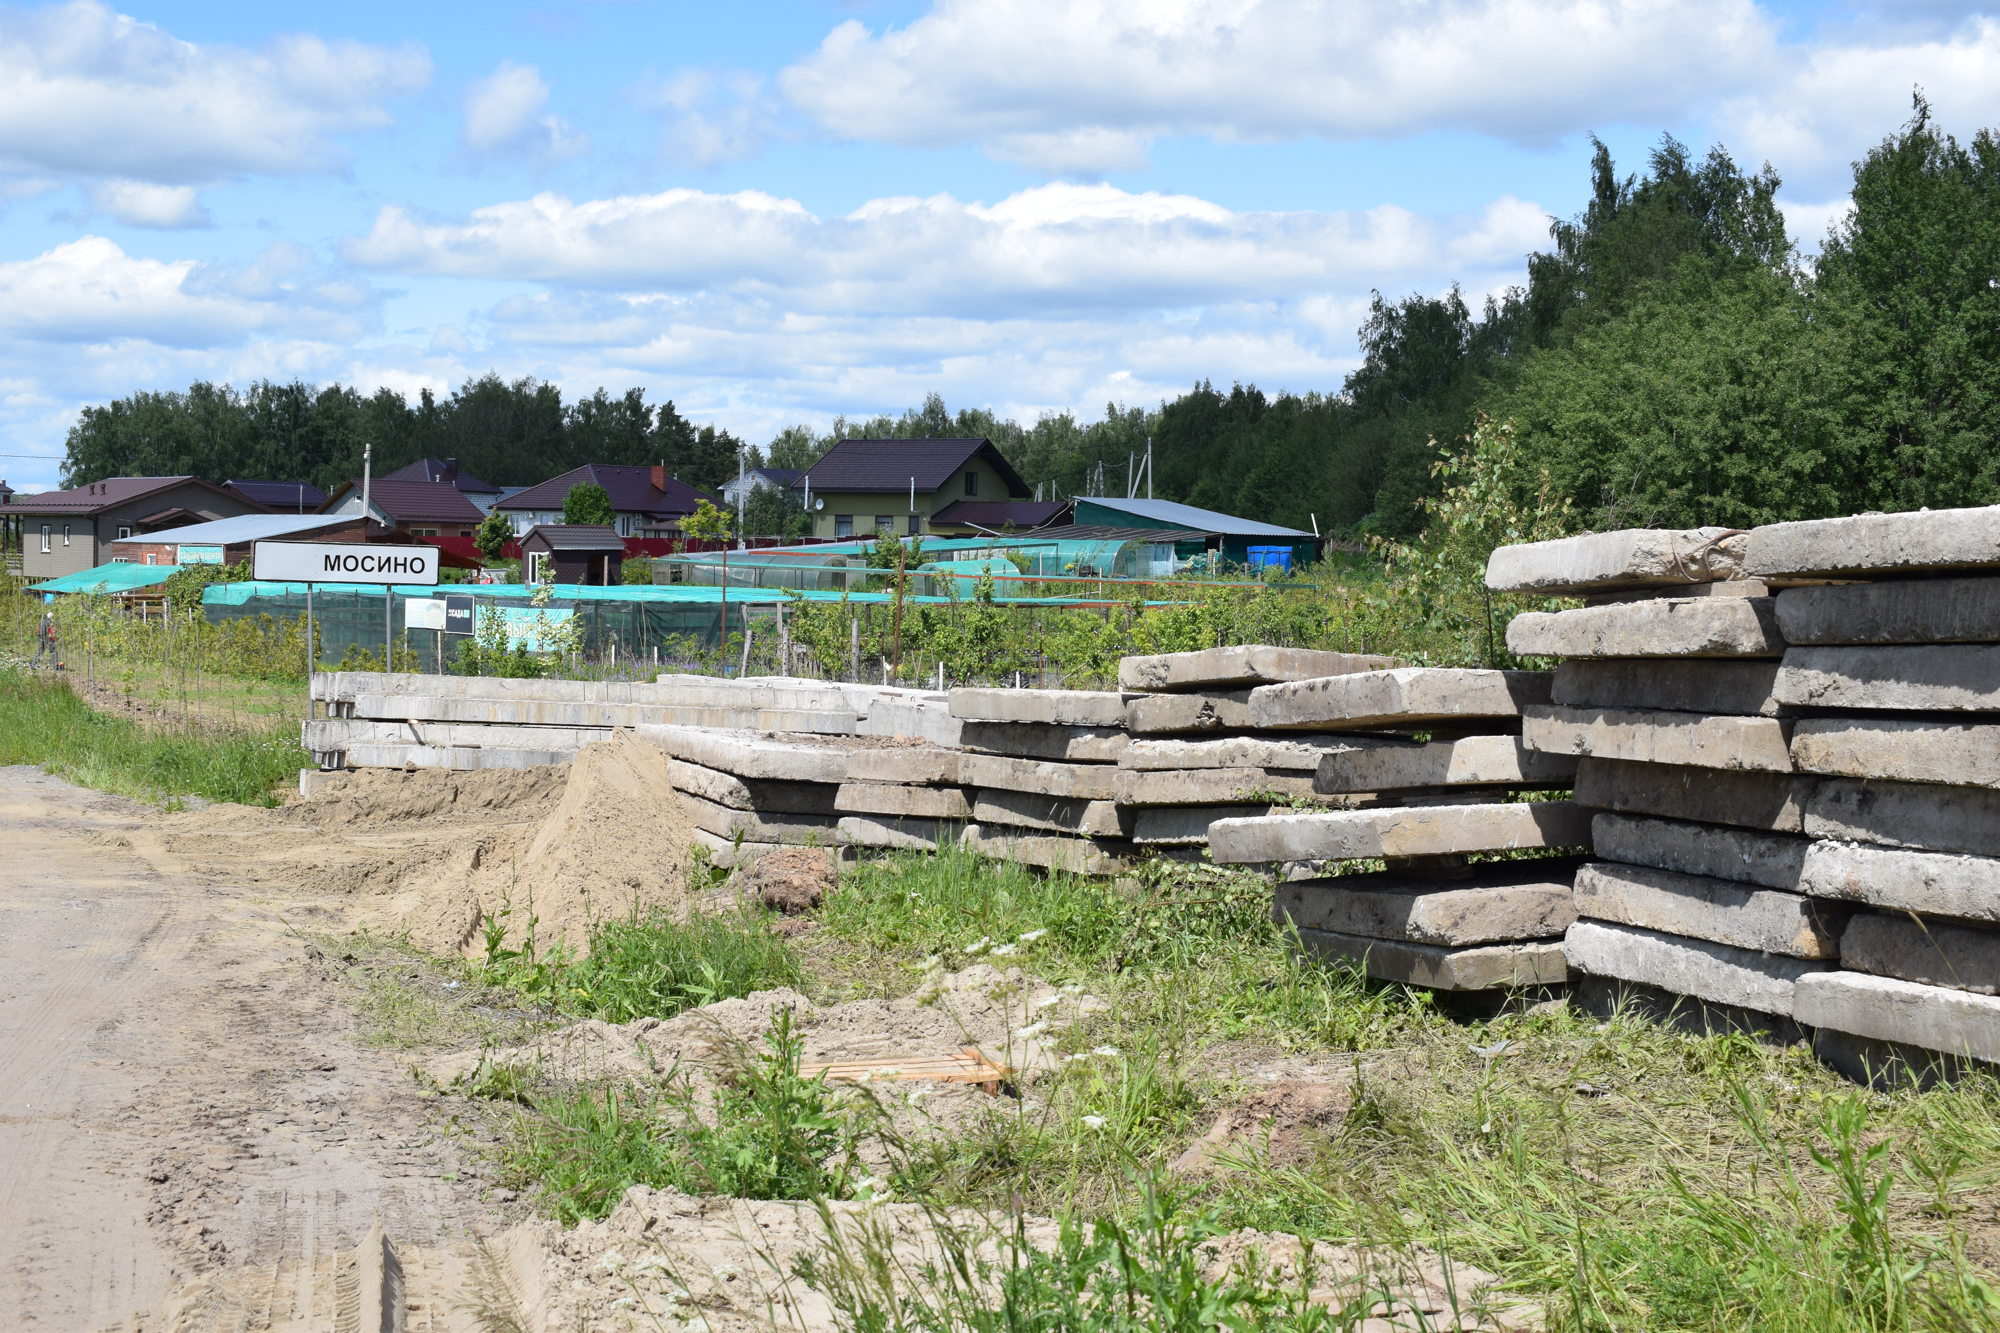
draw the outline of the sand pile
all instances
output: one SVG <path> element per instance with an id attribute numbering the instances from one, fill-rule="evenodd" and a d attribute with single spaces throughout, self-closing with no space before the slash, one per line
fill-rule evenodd
<path id="1" fill-rule="evenodd" d="M 638 1324 L 633 1307 L 651 1311 L 661 1327 L 704 1326 L 712 1333 L 765 1333 L 769 1329 L 831 1330 L 838 1326 L 827 1299 L 792 1274 L 799 1258 L 824 1258 L 825 1228 L 812 1204 L 703 1198 L 635 1186 L 604 1223 L 583 1222 L 567 1234 L 550 1222 L 524 1225 L 504 1233 L 495 1244 L 516 1327 L 606 1333 Z M 1355 1320 L 1357 1333 L 1411 1333 L 1418 1329 L 1526 1330 L 1539 1324 L 1540 1311 L 1490 1294 L 1498 1279 L 1477 1269 L 1446 1263 L 1425 1248 L 1389 1254 L 1323 1244 L 1312 1247 L 1313 1297 L 1335 1310 L 1373 1304 L 1373 1316 Z M 887 1240 L 899 1284 L 941 1255 L 932 1218 L 916 1204 L 833 1203 L 827 1210 L 856 1258 L 863 1229 Z M 1252 1250 L 1284 1280 L 1297 1281 L 1305 1249 L 1294 1235 L 1241 1231 L 1203 1242 L 1199 1255 L 1211 1280 L 1248 1267 Z M 991 1262 L 1001 1254 L 990 1233 L 1013 1227 L 1013 1217 L 987 1219 L 955 1209 L 953 1226 L 989 1236 L 974 1251 Z M 1058 1227 L 1048 1219 L 1026 1218 L 1025 1239 L 1038 1249 L 1054 1248 Z M 1394 1303 L 1371 1300 L 1367 1292 L 1394 1291 Z"/>
<path id="2" fill-rule="evenodd" d="M 374 824 L 421 821 L 429 825 L 486 820 L 499 813 L 517 818 L 544 813 L 539 808 L 561 796 L 569 779 L 569 764 L 528 768 L 457 771 L 434 769 L 364 769 L 343 773 L 324 783 L 310 801 L 295 797 L 272 815 L 284 823 L 319 825 Z"/>

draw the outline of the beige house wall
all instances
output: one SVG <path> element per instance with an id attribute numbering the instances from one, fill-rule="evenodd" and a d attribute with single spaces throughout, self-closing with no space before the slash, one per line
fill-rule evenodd
<path id="1" fill-rule="evenodd" d="M 137 535 L 139 518 L 182 507 L 208 520 L 268 512 L 249 501 L 190 483 L 151 493 L 93 514 L 59 513 L 38 514 L 31 509 L 15 509 L 23 521 L 23 576 L 30 579 L 52 578 L 93 568 L 112 560 L 111 546 L 123 527 Z M 42 552 L 42 527 L 50 529 L 49 551 Z M 69 541 L 64 543 L 65 524 L 69 529 Z"/>
<path id="2" fill-rule="evenodd" d="M 909 490 L 890 493 L 813 492 L 813 536 L 830 539 L 836 537 L 836 520 L 839 515 L 852 515 L 855 538 L 869 539 L 877 534 L 877 516 L 890 516 L 895 535 L 908 536 L 912 502 Z M 976 459 L 954 473 L 942 488 L 934 492 L 915 491 L 915 509 L 921 534 L 930 535 L 929 514 L 961 499 L 1004 500 L 1011 498 L 1000 475 L 984 459 Z M 968 494 L 965 480 L 967 473 L 977 474 L 976 492 Z"/>

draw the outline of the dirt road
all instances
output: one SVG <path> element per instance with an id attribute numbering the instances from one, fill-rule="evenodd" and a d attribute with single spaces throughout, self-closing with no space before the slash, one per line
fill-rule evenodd
<path id="1" fill-rule="evenodd" d="M 397 1055 L 364 1047 L 337 984 L 286 924 L 281 886 L 231 883 L 228 869 L 181 862 L 152 831 L 162 818 L 153 808 L 77 788 L 28 768 L 0 768 L 0 1156 L 0 1327 L 61 1330 L 326 1329 L 347 1321 L 340 1268 L 378 1219 L 403 1256 L 411 1330 L 477 1328 L 463 1301 L 483 1263 L 477 1239 L 504 1224 L 489 1204 L 478 1153 L 456 1137 Z"/>

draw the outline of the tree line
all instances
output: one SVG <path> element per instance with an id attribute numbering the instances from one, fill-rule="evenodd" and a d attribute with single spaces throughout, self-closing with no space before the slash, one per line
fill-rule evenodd
<path id="1" fill-rule="evenodd" d="M 1121 494 L 1132 462 L 1153 442 L 1155 495 L 1307 529 L 1406 537 L 1420 529 L 1440 456 L 1484 416 L 1513 425 L 1525 475 L 1566 501 L 1583 526 L 1749 524 L 1851 512 L 2000 501 L 2000 137 L 1985 129 L 1963 144 L 1937 126 L 1920 95 L 1909 120 L 1854 165 L 1853 207 L 1809 259 L 1788 239 L 1771 167 L 1746 173 L 1720 145 L 1701 155 L 1664 136 L 1641 173 L 1623 174 L 1598 142 L 1584 211 L 1551 223 L 1549 249 L 1528 256 L 1528 282 L 1470 308 L 1458 286 L 1441 295 L 1375 296 L 1359 333 L 1363 363 L 1335 390 L 1267 394 L 1252 384 L 1220 389 L 1205 381 L 1155 408 L 1111 403 L 1094 423 L 1056 412 L 1026 425 L 977 408 L 949 411 L 938 394 L 899 414 L 790 427 L 757 445 L 646 402 L 643 389 L 565 401 L 553 384 L 487 375 L 442 398 L 261 382 L 244 391 L 198 382 L 185 393 L 141 393 L 84 411 L 68 435 L 65 484 L 136 472 L 305 479 L 325 488 L 358 474 L 361 441 L 374 441 L 380 471 L 428 455 L 449 456 L 494 485 L 530 484 L 583 462 L 665 463 L 681 480 L 710 491 L 735 474 L 739 452 L 754 466 L 807 467 L 840 437 L 987 436 L 1044 495 Z"/>

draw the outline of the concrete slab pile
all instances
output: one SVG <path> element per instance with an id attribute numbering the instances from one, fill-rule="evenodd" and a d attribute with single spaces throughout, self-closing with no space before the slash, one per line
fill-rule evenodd
<path id="1" fill-rule="evenodd" d="M 1167 788 L 1148 767 L 1172 755 L 1188 763 L 1193 745 L 1215 748 L 1207 782 L 1254 781 L 1286 796 L 1278 763 L 1310 768 L 1312 801 L 1295 796 L 1282 808 L 1218 818 L 1209 828 L 1210 855 L 1219 863 L 1273 865 L 1281 884 L 1273 903 L 1274 919 L 1297 928 L 1304 948 L 1353 962 L 1375 977 L 1447 991 L 1501 991 L 1563 983 L 1562 935 L 1574 915 L 1570 884 L 1577 862 L 1564 856 L 1474 864 L 1473 856 L 1504 851 L 1563 852 L 1589 844 L 1588 813 L 1563 800 L 1514 800 L 1529 792 L 1558 792 L 1574 782 L 1574 759 L 1527 750 L 1516 735 L 1524 709 L 1550 699 L 1551 673 L 1391 668 L 1256 687 L 1248 694 L 1252 721 L 1269 730 L 1268 739 L 1135 743 L 1121 763 L 1133 770 L 1127 800 Z M 1193 770 L 1174 776 L 1184 789 L 1198 790 Z M 1379 859 L 1385 871 L 1350 874 Z"/>
<path id="2" fill-rule="evenodd" d="M 1800 522 L 1700 538 L 1728 558 L 1701 567 L 1667 558 L 1697 534 L 1624 532 L 1500 550 L 1488 565 L 1489 588 L 1594 599 L 1581 609 L 1518 615 L 1506 635 L 1515 654 L 1561 657 L 1550 701 L 1522 707 L 1521 742 L 1529 751 L 1578 759 L 1573 801 L 1592 809 L 1595 862 L 1578 871 L 1565 956 L 1586 997 L 1605 1004 L 1623 986 L 1787 1036 L 1809 1033 L 1823 1059 L 1856 1078 L 1949 1073 L 1970 1063 L 2000 1060 L 2000 767 L 2000 507 Z"/>

